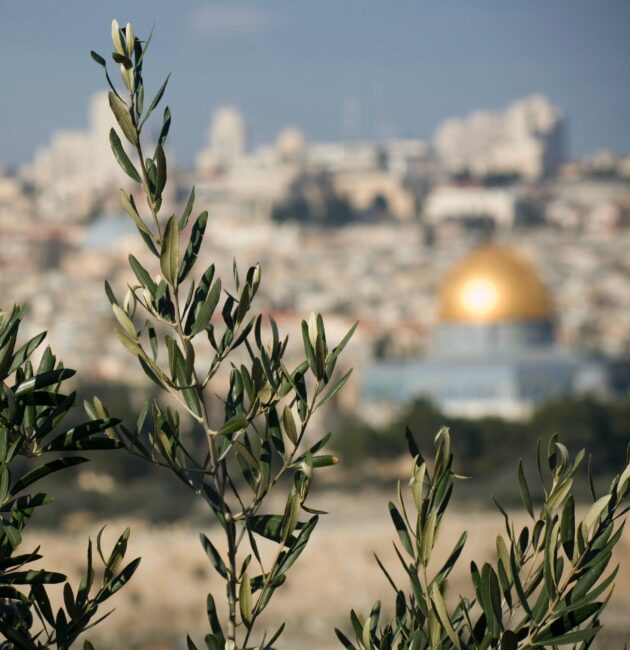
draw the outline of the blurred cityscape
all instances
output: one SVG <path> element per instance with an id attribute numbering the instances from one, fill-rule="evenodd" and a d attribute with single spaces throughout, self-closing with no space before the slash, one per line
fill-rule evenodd
<path id="1" fill-rule="evenodd" d="M 590 448 L 595 481 L 605 481 L 624 456 L 630 425 L 630 160 L 603 150 L 575 161 L 567 156 L 567 115 L 543 96 L 530 96 L 505 106 L 443 121 L 430 143 L 419 139 L 310 142 L 296 126 L 287 126 L 272 143 L 256 147 L 249 145 L 247 119 L 235 106 L 220 107 L 211 114 L 207 140 L 191 169 L 180 166 L 169 151 L 169 180 L 161 214 L 181 213 L 195 186 L 195 214 L 207 209 L 210 215 L 199 265 L 214 263 L 229 288 L 234 260 L 241 270 L 260 261 L 264 277 L 254 308 L 272 317 L 291 339 L 289 354 L 301 355 L 300 321 L 321 311 L 333 346 L 357 320 L 359 327 L 342 360 L 355 374 L 318 423 L 342 433 L 331 442 L 344 463 L 345 473 L 321 479 L 317 496 L 332 513 L 311 557 L 325 557 L 335 581 L 322 581 L 319 562 L 297 563 L 295 578 L 281 594 L 276 612 L 290 620 L 284 647 L 337 648 L 330 628 L 345 624 L 348 601 L 368 608 L 375 593 L 386 598 L 388 585 L 374 569 L 372 551 L 385 555 L 392 549 L 383 493 L 409 471 L 401 431 L 410 424 L 424 444 L 444 423 L 453 427 L 457 463 L 477 480 L 462 490 L 446 535 L 453 537 L 465 526 L 473 531 L 466 552 L 477 559 L 491 556 L 500 521 L 485 511 L 489 491 L 510 507 L 519 502 L 513 474 L 517 455 L 532 456 L 536 438 L 560 431 L 569 446 Z M 79 389 L 98 391 L 115 414 L 133 417 L 133 396 L 146 398 L 150 383 L 114 335 L 115 323 L 102 285 L 106 278 L 120 297 L 135 280 L 126 259 L 131 252 L 155 274 L 160 272 L 119 203 L 119 187 L 133 193 L 139 207 L 143 198 L 119 168 L 107 144 L 113 123 L 106 93 L 90 98 L 87 130 L 56 131 L 26 166 L 0 170 L 0 308 L 26 304 L 28 335 L 47 329 L 49 344 L 66 365 L 78 369 Z M 57 502 L 37 519 L 48 530 L 37 534 L 53 564 L 79 577 L 83 560 L 75 549 L 103 518 L 131 520 L 145 575 L 123 590 L 117 614 L 93 633 L 103 647 L 118 647 L 123 636 L 129 648 L 180 648 L 185 632 L 205 632 L 204 595 L 218 584 L 197 547 L 197 527 L 208 527 L 207 515 L 172 481 L 128 455 L 103 453 L 71 480 L 56 481 Z M 628 638 L 628 594 L 622 591 L 610 606 L 600 647 L 613 647 Z M 618 553 L 626 583 L 630 545 L 622 537 Z M 466 588 L 467 578 L 460 569 L 453 574 L 454 589 Z"/>
<path id="2" fill-rule="evenodd" d="M 186 3 L 112 1 L 93 3 L 5 3 L 0 24 L 0 50 L 4 55 L 0 142 L 0 312 L 25 305 L 19 345 L 42 331 L 53 351 L 65 366 L 78 370 L 67 384 L 78 396 L 63 425 L 65 431 L 85 421 L 83 401 L 99 395 L 111 415 L 130 426 L 148 401 L 170 404 L 119 340 L 104 281 L 127 306 L 137 281 L 127 258 L 136 256 L 154 277 L 163 273 L 120 202 L 120 189 L 132 195 L 141 215 L 150 222 L 145 196 L 117 164 L 108 140 L 115 127 L 102 72 L 87 55 L 91 48 L 109 55 L 111 18 L 132 22 L 140 39 L 156 28 L 146 72 L 147 100 L 172 71 L 164 98 L 143 129 L 144 154 L 153 152 L 165 103 L 174 111 L 167 147 L 168 177 L 159 217 L 182 214 L 194 188 L 195 204 L 181 241 L 188 241 L 196 216 L 207 209 L 209 217 L 197 264 L 183 287 L 213 262 L 226 292 L 232 291 L 235 263 L 242 278 L 248 267 L 260 262 L 263 277 L 251 311 L 272 318 L 289 341 L 285 362 L 291 369 L 304 358 L 301 322 L 321 312 L 331 349 L 358 322 L 357 331 L 339 359 L 335 380 L 353 368 L 349 381 L 309 423 L 309 437 L 333 433 L 325 448 L 341 462 L 316 474 L 308 502 L 327 513 L 263 622 L 271 630 L 289 623 L 277 647 L 325 650 L 340 647 L 332 628 L 347 629 L 349 606 L 366 613 L 377 598 L 391 603 L 391 586 L 377 568 L 375 553 L 397 581 L 388 504 L 412 472 L 404 431 L 410 427 L 432 474 L 431 441 L 444 425 L 452 432 L 453 471 L 472 480 L 457 481 L 433 561 L 441 567 L 464 529 L 470 533 L 457 568 L 449 577 L 450 597 L 471 594 L 470 562 L 494 561 L 504 521 L 491 503 L 495 496 L 520 528 L 528 523 L 516 467 L 526 475 L 533 504 L 541 504 L 547 488 L 536 474 L 537 445 L 557 434 L 572 454 L 587 450 L 573 489 L 577 517 L 623 467 L 630 439 L 630 61 L 626 35 L 630 6 L 621 2 L 455 3 L 373 2 L 210 1 Z M 115 532 L 130 526 L 129 557 L 142 556 L 139 572 L 116 596 L 115 614 L 89 632 L 95 647 L 166 650 L 186 647 L 186 634 L 202 639 L 207 632 L 206 595 L 225 589 L 198 542 L 202 530 L 223 554 L 222 533 L 206 504 L 165 468 L 123 451 L 81 452 L 91 462 L 45 478 L 55 503 L 37 510 L 23 543 L 43 550 L 45 570 L 64 571 L 77 583 L 83 578 L 87 538 L 113 543 Z M 630 647 L 630 536 L 625 531 L 611 556 L 619 572 L 596 648 Z M 210 424 L 222 423 L 229 368 L 226 362 L 207 388 Z M 192 418 L 182 417 L 182 433 L 193 456 L 206 457 L 207 439 Z M 291 478 L 274 486 L 260 513 L 283 513 Z M 204 367 L 205 335 L 197 336 L 196 361 Z M 43 462 L 36 457 L 14 459 L 25 471 Z M 212 318 L 217 331 L 224 329 L 220 307 Z M 242 345 L 229 361 L 249 361 Z M 52 605 L 65 598 L 60 587 Z"/>
<path id="3" fill-rule="evenodd" d="M 196 157 L 195 169 L 182 169 L 171 159 L 163 213 L 181 212 L 193 185 L 196 192 L 196 210 L 209 209 L 210 221 L 201 263 L 214 262 L 225 277 L 230 277 L 234 257 L 240 266 L 261 262 L 264 279 L 256 304 L 298 342 L 299 322 L 312 311 L 325 313 L 332 340 L 339 339 L 357 319 L 361 325 L 345 362 L 356 368 L 355 378 L 340 406 L 351 410 L 371 396 L 365 377 L 381 366 L 424 357 L 433 350 L 440 317 L 440 291 L 450 271 L 475 248 L 489 241 L 503 245 L 529 263 L 548 291 L 555 344 L 573 353 L 616 361 L 616 375 L 597 387 L 603 395 L 628 391 L 624 360 L 630 358 L 630 159 L 602 150 L 580 160 L 567 160 L 567 116 L 543 96 L 530 96 L 505 106 L 443 121 L 430 143 L 416 138 L 377 141 L 309 142 L 295 125 L 285 128 L 272 143 L 252 149 L 248 144 L 247 118 L 235 106 L 221 106 L 212 113 L 206 144 Z M 27 304 L 31 330 L 48 330 L 52 346 L 68 365 L 79 368 L 84 381 L 113 381 L 134 386 L 142 385 L 143 377 L 113 334 L 112 320 L 102 286 L 105 278 L 122 294 L 132 278 L 126 259 L 130 251 L 150 264 L 132 222 L 122 213 L 117 189 L 133 190 L 109 151 L 108 134 L 113 124 L 106 93 L 90 98 L 87 130 L 56 131 L 28 165 L 0 176 L 0 294 L 4 310 L 14 302 Z M 392 404 L 416 397 L 413 386 L 384 393 Z M 559 392 L 580 389 L 570 381 Z"/>

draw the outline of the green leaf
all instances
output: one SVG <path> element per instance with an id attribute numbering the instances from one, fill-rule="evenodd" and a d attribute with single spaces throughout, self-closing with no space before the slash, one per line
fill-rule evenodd
<path id="1" fill-rule="evenodd" d="M 271 650 L 272 647 L 275 642 L 280 636 L 284 630 L 286 624 L 282 623 L 266 644 L 265 646 L 265 650 Z"/>
<path id="2" fill-rule="evenodd" d="M 0 512 L 9 512 L 13 509 L 19 510 L 30 509 L 50 504 L 54 501 L 52 496 L 42 493 L 37 493 L 33 495 L 26 495 L 14 498 L 0 506 Z"/>
<path id="3" fill-rule="evenodd" d="M 141 127 L 146 121 L 149 117 L 152 112 L 158 105 L 165 91 L 168 82 L 170 77 L 170 72 L 156 94 L 149 107 L 141 123 Z"/>
<path id="4" fill-rule="evenodd" d="M 196 261 L 203 239 L 207 223 L 208 216 L 208 212 L 204 210 L 198 217 L 192 229 L 189 242 L 183 258 L 182 266 L 179 274 L 178 283 L 181 284 L 186 278 Z"/>
<path id="5" fill-rule="evenodd" d="M 57 584 L 65 582 L 66 578 L 64 574 L 42 570 L 32 570 L 28 571 L 5 573 L 2 576 L 0 581 L 4 584 Z"/>
<path id="6" fill-rule="evenodd" d="M 112 289 L 110 284 L 106 281 L 104 283 L 104 287 L 107 298 L 111 305 L 117 304 L 118 305 L 119 304 Z"/>
<path id="7" fill-rule="evenodd" d="M 230 435 L 234 433 L 244 429 L 248 426 L 248 422 L 247 418 L 242 415 L 235 415 L 226 422 L 223 425 L 217 432 L 217 436 Z"/>
<path id="8" fill-rule="evenodd" d="M 38 390 L 52 386 L 69 378 L 77 373 L 71 369 L 60 368 L 42 373 L 23 381 L 16 386 L 13 393 L 15 397 L 22 397 Z"/>
<path id="9" fill-rule="evenodd" d="M 119 423 L 121 420 L 109 418 L 107 419 L 98 419 L 78 425 L 70 429 L 65 433 L 58 435 L 49 443 L 44 448 L 45 451 L 61 451 L 76 448 L 77 443 L 109 429 Z"/>
<path id="10" fill-rule="evenodd" d="M 200 539 L 203 547 L 211 563 L 215 569 L 224 579 L 228 580 L 228 573 L 227 568 L 217 549 L 216 548 L 205 534 L 200 533 Z"/>
<path id="11" fill-rule="evenodd" d="M 221 293 L 221 283 L 220 279 L 217 279 L 212 286 L 204 301 L 198 309 L 192 325 L 190 329 L 190 335 L 195 336 L 207 327 L 218 303 Z"/>
<path id="12" fill-rule="evenodd" d="M 409 533 L 409 532 L 402 516 L 399 512 L 394 503 L 390 501 L 388 505 L 391 518 L 397 531 L 398 535 L 403 546 L 410 556 L 415 558 L 415 554 Z"/>
<path id="13" fill-rule="evenodd" d="M 14 526 L 10 525 L 4 525 L 0 524 L 0 530 L 8 540 L 12 548 L 15 549 L 21 544 L 22 540 L 20 533 Z"/>
<path id="14" fill-rule="evenodd" d="M 565 552 L 570 561 L 573 557 L 575 544 L 575 508 L 573 496 L 569 496 L 564 506 L 561 519 L 560 534 L 560 538 Z"/>
<path id="15" fill-rule="evenodd" d="M 156 148 L 155 157 L 156 171 L 155 196 L 158 200 L 162 195 L 167 179 L 167 164 L 165 154 L 162 146 L 159 143 Z"/>
<path id="16" fill-rule="evenodd" d="M 97 53 L 91 49 L 90 54 L 93 60 L 103 67 L 107 66 L 106 65 L 106 60 L 101 56 Z"/>
<path id="17" fill-rule="evenodd" d="M 138 342 L 137 338 L 132 339 L 124 332 L 120 330 L 115 330 L 115 334 L 119 340 L 123 345 L 126 349 L 134 355 L 139 357 L 140 362 L 143 362 L 143 349 L 139 342 Z"/>
<path id="18" fill-rule="evenodd" d="M 329 380 L 326 376 L 326 348 L 324 340 L 320 333 L 318 334 L 316 339 L 314 348 L 315 352 L 315 359 L 316 375 L 318 379 L 322 379 Z"/>
<path id="19" fill-rule="evenodd" d="M 126 212 L 132 219 L 141 232 L 152 238 L 151 231 L 140 216 L 135 204 L 135 202 L 132 195 L 129 195 L 121 188 L 119 192 L 122 204 Z"/>
<path id="20" fill-rule="evenodd" d="M 317 376 L 317 371 L 315 359 L 315 353 L 310 339 L 308 322 L 302 321 L 301 327 L 302 331 L 304 348 L 308 363 L 309 366 L 314 375 Z"/>
<path id="21" fill-rule="evenodd" d="M 523 461 L 519 460 L 518 467 L 518 483 L 522 501 L 531 517 L 534 518 L 533 508 L 530 494 L 523 468 L 522 462 Z"/>
<path id="22" fill-rule="evenodd" d="M 550 647 L 562 645 L 572 645 L 584 641 L 588 641 L 594 637 L 600 630 L 602 626 L 596 625 L 595 626 L 549 638 L 534 642 L 531 647 Z"/>
<path id="23" fill-rule="evenodd" d="M 132 561 L 113 579 L 109 582 L 96 599 L 96 602 L 100 604 L 109 598 L 125 585 L 131 578 L 140 564 L 141 558 L 137 558 Z"/>
<path id="24" fill-rule="evenodd" d="M 302 529 L 296 539 L 287 553 L 279 563 L 276 575 L 278 577 L 282 576 L 294 563 L 305 548 L 312 533 L 318 521 L 318 516 L 313 516 Z"/>
<path id="25" fill-rule="evenodd" d="M 289 497 L 286 504 L 283 520 L 281 535 L 281 539 L 284 540 L 288 539 L 297 525 L 301 506 L 301 501 L 299 495 L 296 493 L 292 493 Z"/>
<path id="26" fill-rule="evenodd" d="M 605 571 L 611 556 L 607 553 L 599 558 L 599 560 L 584 573 L 581 574 L 572 592 L 572 598 L 575 600 L 580 599 L 587 594 L 589 590 L 598 581 Z"/>
<path id="27" fill-rule="evenodd" d="M 130 254 L 128 259 L 131 267 L 138 280 L 143 287 L 147 288 L 151 295 L 155 296 L 157 289 L 157 285 L 148 272 L 132 254 Z"/>
<path id="28" fill-rule="evenodd" d="M 112 52 L 112 59 L 117 63 L 123 66 L 127 70 L 131 70 L 133 67 L 132 61 L 125 55 L 118 52 Z"/>
<path id="29" fill-rule="evenodd" d="M 298 441 L 298 434 L 297 429 L 293 415 L 290 408 L 286 405 L 283 410 L 282 416 L 282 420 L 285 433 L 291 442 L 296 445 Z"/>
<path id="30" fill-rule="evenodd" d="M 247 573 L 244 573 L 241 580 L 239 591 L 239 605 L 242 618 L 245 624 L 249 627 L 252 621 L 252 595 L 250 578 Z"/>
<path id="31" fill-rule="evenodd" d="M 327 367 L 327 375 L 330 376 L 333 370 L 337 359 L 343 350 L 351 339 L 354 334 L 358 325 L 358 322 L 355 322 L 339 344 L 334 348 L 328 358 Z"/>
<path id="32" fill-rule="evenodd" d="M 89 593 L 93 583 L 95 575 L 93 568 L 93 563 L 92 544 L 91 539 L 89 539 L 87 553 L 87 563 L 86 570 L 81 579 L 77 593 L 77 600 L 76 598 L 77 607 L 83 608 L 87 601 L 89 596 Z"/>
<path id="33" fill-rule="evenodd" d="M 496 620 L 500 628 L 503 629 L 501 599 L 501 595 L 499 581 L 495 571 L 490 565 L 485 565 L 488 567 L 487 574 L 482 571 L 482 583 L 486 589 L 486 575 L 488 576 L 487 587 L 489 590 L 489 600 L 495 620 Z"/>
<path id="34" fill-rule="evenodd" d="M 598 500 L 590 507 L 581 524 L 587 532 L 589 532 L 601 515 L 606 507 L 607 507 L 611 499 L 612 494 L 608 494 L 598 499 Z"/>
<path id="35" fill-rule="evenodd" d="M 352 368 L 346 374 L 341 377 L 324 397 L 318 404 L 318 408 L 322 406 L 335 396 L 343 387 L 346 384 L 352 373 Z"/>
<path id="36" fill-rule="evenodd" d="M 502 623 L 500 588 L 497 576 L 492 567 L 489 563 L 485 563 L 482 569 L 478 595 L 481 606 L 487 618 L 488 626 L 488 633 L 495 638 L 498 636 Z"/>
<path id="37" fill-rule="evenodd" d="M 338 639 L 343 646 L 348 650 L 356 650 L 354 645 L 350 641 L 338 628 L 335 628 L 335 633 Z"/>
<path id="38" fill-rule="evenodd" d="M 138 228 L 139 233 L 141 238 L 144 242 L 146 246 L 149 250 L 155 257 L 160 257 L 156 247 L 152 235 L 146 233 L 140 228 Z"/>
<path id="39" fill-rule="evenodd" d="M 560 507 L 571 492 L 573 481 L 571 479 L 560 482 L 551 493 L 548 500 L 546 502 L 547 509 L 552 513 L 556 511 Z"/>
<path id="40" fill-rule="evenodd" d="M 179 228 L 181 232 L 185 228 L 187 224 L 193 208 L 195 199 L 195 190 L 194 186 L 191 190 L 188 200 L 179 222 Z"/>
<path id="41" fill-rule="evenodd" d="M 515 552 L 515 548 L 513 545 L 510 551 L 510 558 L 512 578 L 514 582 L 515 589 L 522 607 L 526 614 L 531 618 L 533 614 L 528 602 L 520 577 L 520 567 L 517 562 Z"/>
<path id="42" fill-rule="evenodd" d="M 439 586 L 434 582 L 431 587 L 431 599 L 438 617 L 447 635 L 455 647 L 459 650 L 461 649 L 461 645 L 450 620 L 446 608 Z"/>
<path id="43" fill-rule="evenodd" d="M 177 282 L 179 262 L 179 232 L 175 216 L 171 216 L 168 221 L 165 229 L 160 258 L 160 265 L 165 278 L 169 283 L 174 284 Z"/>
<path id="44" fill-rule="evenodd" d="M 282 515 L 257 515 L 248 518 L 247 523 L 249 530 L 275 542 L 279 542 L 282 541 L 282 524 L 284 519 Z M 297 527 L 298 529 L 302 527 L 302 525 L 298 523 Z"/>
<path id="45" fill-rule="evenodd" d="M 189 635 L 187 635 L 186 640 L 187 646 L 187 650 L 198 650 L 197 646 L 196 646 L 192 640 Z"/>
<path id="46" fill-rule="evenodd" d="M 124 557 L 127 547 L 130 534 L 130 529 L 127 527 L 119 537 L 106 563 L 104 574 L 104 581 L 109 582 L 113 577 Z M 97 548 L 101 554 L 101 540 L 102 528 L 97 539 Z"/>
<path id="47" fill-rule="evenodd" d="M 168 135 L 170 129 L 171 121 L 171 114 L 170 110 L 167 105 L 164 111 L 163 116 L 163 122 L 159 137 L 159 143 L 163 145 Z"/>
<path id="48" fill-rule="evenodd" d="M 20 478 L 12 487 L 10 493 L 13 496 L 40 479 L 48 475 L 69 467 L 86 462 L 87 459 L 80 457 L 66 457 L 64 458 L 59 458 L 37 467 Z"/>
<path id="49" fill-rule="evenodd" d="M 501 650 L 518 650 L 518 637 L 514 632 L 510 630 L 506 630 L 502 636 L 501 643 Z"/>
<path id="50" fill-rule="evenodd" d="M 115 157 L 123 171 L 131 178 L 138 183 L 141 184 L 141 179 L 136 169 L 124 150 L 119 137 L 114 129 L 111 128 L 109 138 L 111 147 Z"/>
<path id="51" fill-rule="evenodd" d="M 116 304 L 115 303 L 112 307 L 113 312 L 118 322 L 125 331 L 128 336 L 133 340 L 137 339 L 137 333 L 136 329 L 128 315 L 121 307 Z"/>
<path id="52" fill-rule="evenodd" d="M 223 632 L 220 624 L 214 599 L 211 594 L 207 594 L 206 611 L 211 630 L 219 639 L 221 643 L 225 643 Z"/>
<path id="53" fill-rule="evenodd" d="M 8 467 L 4 464 L 0 464 L 0 504 L 4 503 L 8 494 L 10 478 L 10 473 Z"/>
<path id="54" fill-rule="evenodd" d="M 624 498 L 625 494 L 630 486 L 630 466 L 628 464 L 620 476 L 617 484 L 616 491 L 616 495 L 618 499 Z"/>
<path id="55" fill-rule="evenodd" d="M 10 375 L 27 360 L 42 342 L 45 338 L 47 332 L 43 332 L 36 335 L 23 345 L 14 353 L 12 361 L 7 371 L 7 375 Z"/>
<path id="56" fill-rule="evenodd" d="M 554 598 L 556 596 L 558 580 L 555 569 L 556 565 L 557 549 L 557 544 L 559 536 L 560 523 L 555 518 L 553 522 L 549 524 L 546 532 L 544 554 L 543 574 L 545 582 L 545 586 L 550 598 Z"/>
<path id="57" fill-rule="evenodd" d="M 427 566 L 430 559 L 434 544 L 435 538 L 435 532 L 437 524 L 437 510 L 432 510 L 428 517 L 421 534 L 420 541 L 420 558 L 423 566 Z"/>
<path id="58" fill-rule="evenodd" d="M 435 576 L 434 581 L 439 585 L 450 573 L 460 556 L 467 539 L 467 533 L 465 530 L 461 535 L 453 550 L 442 567 Z"/>
<path id="59" fill-rule="evenodd" d="M 130 112 L 128 107 L 122 99 L 117 95 L 111 91 L 108 93 L 109 103 L 112 111 L 123 133 L 129 142 L 135 146 L 138 144 L 138 139 L 136 130 L 134 126 Z"/>

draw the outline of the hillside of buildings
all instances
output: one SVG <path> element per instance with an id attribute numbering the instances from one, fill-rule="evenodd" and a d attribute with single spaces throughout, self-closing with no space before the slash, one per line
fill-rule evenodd
<path id="1" fill-rule="evenodd" d="M 571 353 L 606 359 L 618 365 L 616 372 L 623 379 L 630 352 L 630 257 L 630 158 L 602 152 L 578 161 L 568 161 L 565 147 L 568 137 L 565 113 L 542 96 L 532 96 L 502 109 L 446 120 L 429 143 L 415 138 L 375 142 L 309 142 L 296 126 L 285 129 L 272 144 L 250 147 L 246 118 L 234 107 L 217 108 L 212 117 L 206 146 L 198 153 L 195 169 L 177 169 L 170 194 L 164 198 L 166 209 L 180 210 L 188 197 L 185 189 L 194 183 L 198 204 L 209 207 L 209 235 L 202 262 L 214 261 L 221 272 L 229 272 L 234 255 L 243 264 L 260 261 L 266 280 L 257 305 L 297 340 L 300 319 L 311 311 L 327 313 L 333 337 L 357 320 L 361 323 L 346 363 L 355 367 L 355 376 L 337 408 L 350 414 L 364 408 L 367 371 L 377 363 L 423 358 L 433 350 L 440 318 L 439 294 L 448 272 L 488 239 L 511 249 L 530 264 L 549 293 L 553 313 L 554 344 Z M 86 130 L 56 132 L 27 166 L 0 176 L 0 299 L 5 307 L 13 302 L 26 303 L 32 331 L 48 330 L 52 345 L 69 366 L 80 366 L 87 381 L 117 381 L 141 390 L 143 379 L 116 343 L 101 282 L 106 276 L 118 290 L 131 280 L 125 260 L 139 245 L 132 223 L 121 214 L 117 189 L 127 185 L 106 144 L 112 117 L 104 95 L 91 99 Z M 623 396 L 625 383 L 610 376 L 600 390 L 604 398 Z M 400 393 L 383 412 L 392 417 L 407 394 Z"/>
<path id="2" fill-rule="evenodd" d="M 356 548 L 356 561 L 333 568 L 348 585 L 372 574 L 371 551 L 390 546 L 381 505 L 407 470 L 401 433 L 407 425 L 426 443 L 444 425 L 451 427 L 458 469 L 472 477 L 457 497 L 452 529 L 478 528 L 471 552 L 478 558 L 491 551 L 486 538 L 492 524 L 488 494 L 499 494 L 508 508 L 518 503 L 514 475 L 517 457 L 534 458 L 537 440 L 560 431 L 570 449 L 590 448 L 595 483 L 602 486 L 620 466 L 630 434 L 630 157 L 603 152 L 572 162 L 566 154 L 567 122 L 563 111 L 537 95 L 502 109 L 446 120 L 430 142 L 410 138 L 372 142 L 310 142 L 297 127 L 288 127 L 269 145 L 251 147 L 245 117 L 233 106 L 215 110 L 206 143 L 192 169 L 176 168 L 171 193 L 163 199 L 168 209 L 180 212 L 194 184 L 198 202 L 211 212 L 201 264 L 212 262 L 228 278 L 235 255 L 241 265 L 260 261 L 265 279 L 256 307 L 276 320 L 298 350 L 300 321 L 312 311 L 325 312 L 330 341 L 338 340 L 356 320 L 360 325 L 343 363 L 355 369 L 352 380 L 313 427 L 335 431 L 332 445 L 341 458 L 341 467 L 315 489 L 333 512 L 318 545 Z M 0 303 L 5 309 L 14 302 L 26 304 L 29 333 L 48 330 L 51 345 L 68 366 L 80 368 L 79 400 L 97 393 L 123 420 L 132 418 L 151 391 L 146 380 L 117 340 L 102 284 L 107 277 L 120 295 L 132 279 L 125 260 L 129 252 L 142 257 L 134 228 L 118 205 L 118 187 L 128 187 L 105 144 L 111 123 L 107 101 L 100 95 L 91 101 L 87 130 L 57 132 L 23 169 L 6 171 L 0 176 Z M 51 486 L 58 500 L 40 515 L 41 538 L 70 572 L 78 570 L 66 549 L 104 518 L 131 520 L 145 549 L 145 566 L 156 567 L 168 538 L 173 571 L 125 590 L 131 612 L 140 603 L 152 623 L 135 628 L 128 647 L 170 647 L 182 629 L 195 630 L 204 615 L 196 585 L 205 592 L 209 576 L 192 551 L 202 517 L 174 482 L 165 483 L 162 471 L 119 454 L 101 453 L 85 468 Z M 297 614 L 302 647 L 335 647 L 328 633 L 346 607 L 337 593 L 313 591 L 305 604 L 289 589 L 283 596 Z M 624 637 L 626 597 L 612 609 L 603 647 Z M 184 573 L 193 587 L 167 608 L 156 594 L 179 590 L 175 580 Z M 102 629 L 105 644 L 129 626 L 123 613 L 116 626 Z M 306 563 L 296 579 L 315 583 Z M 326 604 L 317 617 L 306 616 L 314 602 Z M 629 547 L 624 540 L 618 555 L 626 561 Z M 485 251 L 490 251 L 490 265 L 477 259 Z M 372 595 L 385 585 L 373 583 Z"/>

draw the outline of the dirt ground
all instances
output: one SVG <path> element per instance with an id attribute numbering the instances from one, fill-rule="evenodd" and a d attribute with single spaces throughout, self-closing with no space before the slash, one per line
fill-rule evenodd
<path id="1" fill-rule="evenodd" d="M 287 629 L 276 646 L 281 649 L 327 650 L 340 647 L 333 633 L 334 626 L 347 627 L 350 607 L 366 613 L 377 598 L 391 604 L 393 593 L 375 563 L 373 556 L 375 551 L 396 576 L 396 562 L 391 543 L 394 532 L 387 511 L 387 500 L 393 496 L 382 492 L 364 491 L 356 494 L 329 493 L 313 500 L 316 507 L 318 502 L 332 513 L 323 517 L 306 550 L 288 574 L 287 583 L 275 593 L 266 621 L 270 629 L 287 620 Z M 185 633 L 201 643 L 206 632 L 205 597 L 209 590 L 214 590 L 219 601 L 222 587 L 199 544 L 198 525 L 185 524 L 149 528 L 144 522 L 109 522 L 104 538 L 108 547 L 117 533 L 127 525 L 132 527 L 128 559 L 141 554 L 142 562 L 133 581 L 114 597 L 115 613 L 88 634 L 99 650 L 126 648 L 160 650 L 185 648 Z M 482 560 L 492 555 L 495 537 L 503 523 L 496 511 L 470 510 L 451 512 L 445 521 L 436 560 L 445 559 L 464 528 L 469 531 L 468 542 L 451 581 L 451 594 L 470 594 L 468 567 L 471 559 Z M 78 576 L 84 565 L 84 552 L 88 535 L 94 538 L 100 525 L 74 523 L 72 531 L 32 531 L 31 538 L 41 544 L 47 567 Z M 626 533 L 619 544 L 617 559 L 621 564 L 616 590 L 605 617 L 605 630 L 600 636 L 598 648 L 622 648 L 624 641 L 630 641 L 630 534 Z M 215 540 L 212 527 L 204 531 Z"/>

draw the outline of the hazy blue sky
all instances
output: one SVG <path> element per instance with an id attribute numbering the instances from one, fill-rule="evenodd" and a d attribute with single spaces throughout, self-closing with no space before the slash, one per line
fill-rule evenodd
<path id="1" fill-rule="evenodd" d="M 174 114 L 171 143 L 179 160 L 189 162 L 202 144 L 213 108 L 225 102 L 238 105 L 244 111 L 254 142 L 272 140 L 283 125 L 298 124 L 310 139 L 336 139 L 344 134 L 344 105 L 359 106 L 360 122 L 351 135 L 372 138 L 390 134 L 431 137 L 442 118 L 481 108 L 496 108 L 533 92 L 543 92 L 568 112 L 572 155 L 603 147 L 624 151 L 630 149 L 630 1 L 558 0 L 261 0 L 247 3 L 151 0 L 19 0 L 0 0 L 0 58 L 2 62 L 0 108 L 0 161 L 16 164 L 29 160 L 35 147 L 46 142 L 54 129 L 84 126 L 88 95 L 105 86 L 100 70 L 88 56 L 90 48 L 107 55 L 111 50 L 109 27 L 112 17 L 133 22 L 139 35 L 146 34 L 153 21 L 157 25 L 146 77 L 156 85 L 167 71 L 174 72 L 167 97 Z"/>

